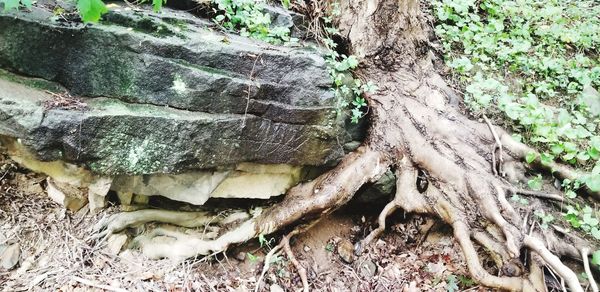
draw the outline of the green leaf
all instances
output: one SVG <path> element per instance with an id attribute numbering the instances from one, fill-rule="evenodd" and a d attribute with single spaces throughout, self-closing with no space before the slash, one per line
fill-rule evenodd
<path id="1" fill-rule="evenodd" d="M 525 159 L 526 157 L 526 162 L 528 163 L 532 163 L 537 157 L 538 156 L 537 153 L 533 152 L 529 152 L 529 154 L 528 152 L 526 156 Z"/>
<path id="2" fill-rule="evenodd" d="M 570 199 L 573 199 L 577 197 L 577 195 L 574 191 L 570 190 L 568 190 L 565 194 L 566 197 Z"/>
<path id="3" fill-rule="evenodd" d="M 600 229 L 596 228 L 598 227 L 593 227 L 591 231 L 591 235 L 596 239 L 600 240 Z"/>
<path id="4" fill-rule="evenodd" d="M 590 190 L 594 192 L 596 192 L 600 191 L 600 175 L 598 174 L 588 176 L 585 180 L 585 183 Z"/>
<path id="5" fill-rule="evenodd" d="M 599 266 L 600 266 L 600 250 L 595 251 L 592 255 L 592 258 L 591 263 L 596 265 Z"/>
<path id="6" fill-rule="evenodd" d="M 156 12 L 160 11 L 162 8 L 163 4 L 167 3 L 166 2 L 166 0 L 152 0 L 153 10 Z"/>
<path id="7" fill-rule="evenodd" d="M 83 22 L 98 22 L 101 17 L 104 13 L 108 12 L 106 5 L 100 0 L 77 0 L 77 8 L 79 9 Z"/>
<path id="8" fill-rule="evenodd" d="M 347 58 L 348 65 L 351 69 L 355 69 L 358 65 L 359 63 L 356 57 L 352 55 Z"/>
<path id="9" fill-rule="evenodd" d="M 249 252 L 247 252 L 247 255 L 248 259 L 252 262 L 256 262 L 258 259 L 258 257 Z"/>
<path id="10" fill-rule="evenodd" d="M 459 288 L 457 284 L 457 278 L 455 275 L 451 275 L 447 277 L 447 285 L 446 287 L 448 292 L 454 292 L 459 290 Z"/>
<path id="11" fill-rule="evenodd" d="M 543 176 L 539 175 L 537 177 L 528 181 L 528 186 L 533 190 L 534 190 L 538 191 L 542 189 L 542 177 Z"/>
<path id="12" fill-rule="evenodd" d="M 4 10 L 7 11 L 13 9 L 18 9 L 19 5 L 19 0 L 0 0 L 0 3 L 4 3 Z"/>

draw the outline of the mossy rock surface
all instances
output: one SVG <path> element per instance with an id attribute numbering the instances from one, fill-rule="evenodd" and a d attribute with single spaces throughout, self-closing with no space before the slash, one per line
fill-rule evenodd
<path id="1" fill-rule="evenodd" d="M 336 102 L 330 88 L 331 83 L 323 56 L 313 48 L 274 46 L 262 42 L 222 32 L 213 27 L 210 22 L 180 11 L 165 9 L 159 14 L 147 11 L 111 11 L 100 24 L 90 25 L 55 23 L 51 14 L 34 8 L 33 12 L 0 12 L 0 114 L 0 135 L 17 138 L 42 160 L 61 160 L 84 165 L 98 173 L 114 175 L 123 174 L 176 173 L 190 170 L 215 168 L 246 162 L 321 166 L 334 164 L 344 154 L 342 145 L 350 139 L 335 109 Z M 47 107 L 64 91 L 79 99 L 87 106 L 85 110 Z"/>

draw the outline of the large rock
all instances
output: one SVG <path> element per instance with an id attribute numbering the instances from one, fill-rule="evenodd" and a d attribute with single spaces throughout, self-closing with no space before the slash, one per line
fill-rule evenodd
<path id="1" fill-rule="evenodd" d="M 185 13 L 166 9 L 159 14 L 136 11 L 111 11 L 103 24 L 88 25 L 56 23 L 50 20 L 53 14 L 36 9 L 31 13 L 0 13 L 0 66 L 11 72 L 0 71 L 0 135 L 16 138 L 42 161 L 63 161 L 80 165 L 104 176 L 159 174 L 221 168 L 225 166 L 230 169 L 242 162 L 267 164 L 322 165 L 334 163 L 344 154 L 341 146 L 347 139 L 340 120 L 335 113 L 335 103 L 324 59 L 317 51 L 306 48 L 275 46 L 214 30 L 208 22 Z M 59 93 L 67 90 L 82 100 L 86 109 L 67 109 L 51 106 Z"/>

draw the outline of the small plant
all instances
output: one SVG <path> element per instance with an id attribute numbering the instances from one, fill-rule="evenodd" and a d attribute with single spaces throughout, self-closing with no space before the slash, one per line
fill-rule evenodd
<path id="1" fill-rule="evenodd" d="M 254 263 L 255 262 L 258 260 L 258 257 L 249 252 L 247 252 L 246 255 L 250 261 Z"/>
<path id="2" fill-rule="evenodd" d="M 549 225 L 548 224 L 554 221 L 555 217 L 551 214 L 547 214 L 542 210 L 538 210 L 534 212 L 534 215 L 540 219 L 541 221 L 541 227 L 545 229 L 548 228 Z"/>
<path id="3" fill-rule="evenodd" d="M 526 155 L 526 162 L 548 165 L 555 160 L 565 162 L 588 174 L 571 181 L 565 179 L 563 186 L 568 204 L 574 204 L 579 188 L 586 187 L 595 192 L 600 191 L 600 112 L 598 105 L 600 82 L 600 60 L 598 56 L 600 44 L 600 6 L 597 1 L 580 0 L 550 1 L 523 0 L 518 2 L 505 0 L 460 1 L 446 0 L 434 0 L 432 4 L 434 13 L 438 20 L 435 30 L 442 42 L 447 66 L 454 68 L 456 79 L 465 87 L 465 102 L 474 114 L 508 118 L 504 122 L 519 136 L 521 141 L 535 147 L 540 152 L 532 152 Z M 571 226 L 599 239 L 596 216 L 588 206 L 569 205 L 564 217 Z M 542 177 L 538 175 L 527 182 L 530 189 L 539 191 L 542 187 Z M 540 213 L 543 225 L 547 225 L 551 215 Z M 525 202 L 521 197 L 513 196 L 512 200 L 521 204 Z"/>
<path id="4" fill-rule="evenodd" d="M 325 250 L 329 252 L 333 252 L 334 250 L 334 245 L 332 243 L 328 243 L 325 247 Z"/>
<path id="5" fill-rule="evenodd" d="M 511 200 L 525 206 L 529 204 L 529 201 L 526 199 L 516 194 L 511 197 Z"/>
<path id="6" fill-rule="evenodd" d="M 364 93 L 373 94 L 378 90 L 377 86 L 371 81 L 364 83 L 360 80 L 352 77 L 352 71 L 359 66 L 359 62 L 356 56 L 340 54 L 336 51 L 337 45 L 330 36 L 339 33 L 337 29 L 332 26 L 332 17 L 339 16 L 340 12 L 338 2 L 332 3 L 331 16 L 323 17 L 325 25 L 324 31 L 328 34 L 321 40 L 328 50 L 328 57 L 326 60 L 329 66 L 330 75 L 334 86 L 334 92 L 339 105 L 337 107 L 339 115 L 343 109 L 350 108 L 350 121 L 355 124 L 358 123 L 360 119 L 366 115 L 366 109 L 368 106 L 364 97 Z"/>
<path id="7" fill-rule="evenodd" d="M 539 191 L 542 189 L 543 183 L 542 177 L 539 173 L 536 177 L 528 181 L 528 185 L 532 190 Z"/>
<path id="8" fill-rule="evenodd" d="M 458 284 L 458 280 L 456 276 L 454 275 L 449 275 L 446 280 L 446 288 L 448 292 L 454 292 L 459 290 Z"/>
<path id="9" fill-rule="evenodd" d="M 239 31 L 241 35 L 254 38 L 275 44 L 279 44 L 292 41 L 298 41 L 289 37 L 290 31 L 288 27 L 271 27 L 271 17 L 269 13 L 264 12 L 263 2 L 259 0 L 212 0 L 216 7 L 214 11 L 217 15 L 213 18 L 214 22 L 230 30 L 235 30 Z M 289 1 L 287 3 L 289 7 Z"/>

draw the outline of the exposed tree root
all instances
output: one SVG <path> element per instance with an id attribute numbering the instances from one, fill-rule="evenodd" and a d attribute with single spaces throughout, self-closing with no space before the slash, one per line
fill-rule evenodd
<path id="1" fill-rule="evenodd" d="M 397 190 L 394 200 L 385 206 L 378 218 L 379 226 L 355 247 L 358 254 L 384 230 L 386 217 L 398 207 L 410 212 L 431 214 L 453 227 L 455 237 L 462 249 L 470 273 L 477 282 L 488 287 L 516 291 L 545 291 L 542 261 L 562 278 L 571 291 L 583 291 L 575 273 L 562 263 L 557 255 L 581 256 L 577 241 L 560 242 L 551 236 L 534 232 L 534 225 L 528 225 L 528 214 L 524 219 L 506 199 L 507 195 L 515 192 L 543 199 L 562 200 L 561 196 L 517 190 L 502 177 L 504 164 L 520 164 L 532 149 L 512 139 L 506 131 L 494 126 L 485 118 L 486 124 L 468 119 L 457 105 L 442 78 L 435 73 L 427 48 L 427 36 L 418 0 L 372 0 L 368 1 L 341 1 L 340 29 L 350 42 L 352 51 L 364 61 L 358 75 L 376 82 L 380 89 L 378 93 L 367 96 L 371 113 L 371 128 L 364 144 L 341 161 L 337 167 L 313 180 L 290 189 L 282 201 L 254 217 L 236 215 L 238 220 L 226 220 L 232 228 L 222 228 L 217 236 L 180 235 L 167 230 L 159 230 L 137 241 L 148 256 L 184 258 L 224 251 L 232 244 L 238 244 L 258 236 L 272 233 L 287 226 L 305 223 L 331 212 L 348 202 L 360 187 L 375 180 L 390 168 L 396 168 Z M 145 210 L 116 215 L 104 224 L 106 234 L 149 221 L 157 221 L 189 227 L 213 224 L 206 213 L 166 213 Z M 501 276 L 492 275 L 482 267 L 473 240 L 489 249 L 502 272 Z M 300 273 L 304 288 L 309 289 L 305 271 L 292 254 L 289 245 L 290 233 L 267 256 L 265 266 L 274 253 L 285 251 Z M 556 163 L 542 164 L 538 159 L 533 165 L 550 170 L 559 178 L 573 179 L 579 175 L 568 167 Z M 533 253 L 528 265 L 521 264 L 519 259 L 522 248 Z M 157 242 L 151 239 L 168 237 L 176 241 Z M 523 271 L 527 265 L 530 271 Z"/>
<path id="2" fill-rule="evenodd" d="M 596 282 L 595 281 L 589 265 L 589 261 L 588 259 L 589 253 L 589 249 L 587 248 L 582 248 L 581 251 L 581 255 L 583 262 L 584 269 L 588 279 L 592 292 L 599 292 L 598 287 Z"/>
<path id="3" fill-rule="evenodd" d="M 309 228 L 314 225 L 316 221 L 312 223 L 301 228 L 297 228 L 283 237 L 279 244 L 269 251 L 269 253 L 265 256 L 264 265 L 260 276 L 258 280 L 256 285 L 255 292 L 258 292 L 261 286 L 264 276 L 270 267 L 271 259 L 275 256 L 279 254 L 282 249 L 288 258 L 292 263 L 297 270 L 302 282 L 303 286 L 303 292 L 309 292 L 309 286 L 307 274 L 306 270 L 300 263 L 296 258 L 291 248 L 290 243 L 290 238 Z"/>

